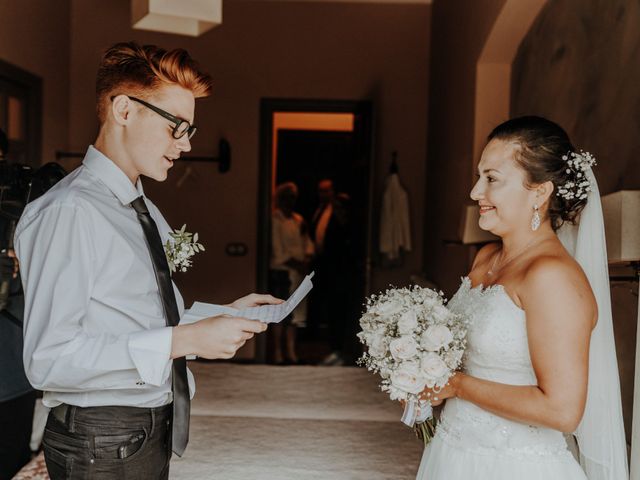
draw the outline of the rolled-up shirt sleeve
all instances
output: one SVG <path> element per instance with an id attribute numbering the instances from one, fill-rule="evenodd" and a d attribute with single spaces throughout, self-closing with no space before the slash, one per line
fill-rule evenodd
<path id="1" fill-rule="evenodd" d="M 48 391 L 75 392 L 129 388 L 146 384 L 158 386 L 167 381 L 171 365 L 171 328 L 167 327 L 120 334 L 87 332 L 84 323 L 100 263 L 97 257 L 94 236 L 89 212 L 84 209 L 81 202 L 50 205 L 30 216 L 28 210 L 21 220 L 16 231 L 15 246 L 20 265 L 25 298 L 24 335 L 24 364 L 27 377 L 35 388 Z"/>

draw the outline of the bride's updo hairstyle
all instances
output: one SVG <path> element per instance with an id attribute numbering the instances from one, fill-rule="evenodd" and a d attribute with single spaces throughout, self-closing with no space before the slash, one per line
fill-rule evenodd
<path id="1" fill-rule="evenodd" d="M 554 186 L 554 191 L 549 198 L 548 214 L 554 232 L 565 222 L 575 223 L 580 212 L 586 204 L 586 195 L 576 196 L 572 198 L 566 198 L 571 195 L 557 195 L 558 191 L 569 182 L 576 182 L 576 171 L 567 168 L 567 160 L 575 150 L 566 132 L 557 124 L 544 118 L 535 116 L 523 116 L 506 121 L 495 128 L 488 137 L 489 142 L 494 139 L 506 142 L 512 142 L 518 145 L 514 158 L 515 162 L 525 171 L 527 178 L 526 187 L 531 188 L 551 180 Z"/>

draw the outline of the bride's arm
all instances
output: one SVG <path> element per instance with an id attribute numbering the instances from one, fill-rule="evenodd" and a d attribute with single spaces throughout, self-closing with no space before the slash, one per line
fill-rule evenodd
<path id="1" fill-rule="evenodd" d="M 573 432 L 581 420 L 585 405 L 587 389 L 590 335 L 597 313 L 596 303 L 587 281 L 581 271 L 558 259 L 540 259 L 532 266 L 518 292 L 518 296 L 526 313 L 529 345 L 531 360 L 538 382 L 537 386 L 516 386 L 497 383 L 459 374 L 452 378 L 448 387 L 439 394 L 439 400 L 454 396 L 464 399 L 505 418 L 534 425 L 544 426 L 566 432 Z"/>

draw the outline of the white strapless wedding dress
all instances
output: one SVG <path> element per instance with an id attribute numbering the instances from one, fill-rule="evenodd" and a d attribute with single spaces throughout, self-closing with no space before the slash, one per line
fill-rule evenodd
<path id="1" fill-rule="evenodd" d="M 416 480 L 586 480 L 586 476 L 578 463 L 570 452 L 563 434 L 555 430 L 511 421 L 491 413 L 461 399 L 448 399 L 446 403 L 434 438 L 425 450 Z M 471 324 L 468 333 L 468 344 L 463 371 L 475 377 L 511 385 L 537 385 L 529 354 L 525 312 L 515 305 L 502 286 L 495 285 L 485 289 L 481 287 L 472 288 L 469 278 L 464 278 L 460 288 L 449 304 L 450 309 L 470 316 Z"/>

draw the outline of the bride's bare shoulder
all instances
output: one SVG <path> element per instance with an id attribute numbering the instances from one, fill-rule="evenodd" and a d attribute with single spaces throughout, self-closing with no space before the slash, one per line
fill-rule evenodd
<path id="1" fill-rule="evenodd" d="M 521 291 L 523 294 L 519 295 L 523 302 L 547 302 L 553 299 L 562 299 L 577 309 L 583 310 L 585 314 L 592 311 L 591 317 L 597 318 L 597 305 L 588 280 L 581 267 L 566 251 L 559 250 L 547 254 L 539 255 L 531 261 L 524 272 Z"/>
<path id="2" fill-rule="evenodd" d="M 547 252 L 541 252 L 529 261 L 524 273 L 525 281 L 535 281 L 541 278 L 548 280 L 555 278 L 564 283 L 568 281 L 572 283 L 584 283 L 588 288 L 588 281 L 579 264 L 563 249 L 547 248 Z"/>

